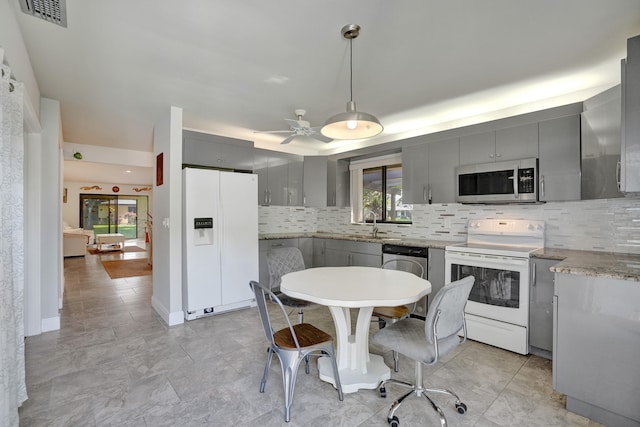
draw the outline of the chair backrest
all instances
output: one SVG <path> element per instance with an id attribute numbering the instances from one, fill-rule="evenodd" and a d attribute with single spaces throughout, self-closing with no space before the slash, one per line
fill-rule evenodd
<path id="1" fill-rule="evenodd" d="M 282 276 L 287 273 L 304 270 L 305 268 L 304 260 L 301 252 L 298 248 L 292 247 L 282 247 L 280 248 L 275 248 L 268 251 L 266 257 L 270 280 L 269 281 L 269 289 L 275 291 L 279 291 Z"/>
<path id="2" fill-rule="evenodd" d="M 447 284 L 437 292 L 428 310 L 425 322 L 425 333 L 428 342 L 436 344 L 439 341 L 457 334 L 462 329 L 466 329 L 464 317 L 464 309 L 475 280 L 474 276 L 468 276 L 464 278 Z M 435 335 L 437 333 L 437 342 Z"/>
<path id="3" fill-rule="evenodd" d="M 424 269 L 423 265 L 416 261 L 411 259 L 399 258 L 389 259 L 383 263 L 381 267 L 384 269 L 392 269 L 404 271 L 412 273 L 421 278 L 424 278 Z"/>
<path id="4" fill-rule="evenodd" d="M 270 300 L 279 306 L 290 330 L 294 341 L 298 350 L 300 347 L 295 332 L 289 320 L 285 309 L 278 297 L 274 293 L 262 286 L 257 281 L 251 281 L 250 286 L 255 296 L 257 306 L 260 316 L 266 338 L 273 348 L 276 346 L 273 335 L 274 331 L 272 327 L 270 314 L 267 305 L 267 301 Z"/>

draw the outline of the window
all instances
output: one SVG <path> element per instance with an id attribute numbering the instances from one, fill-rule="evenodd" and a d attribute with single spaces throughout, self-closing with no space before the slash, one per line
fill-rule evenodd
<path id="1" fill-rule="evenodd" d="M 398 223 L 411 223 L 411 217 L 412 205 L 402 204 L 402 168 L 400 155 L 392 155 L 378 158 L 352 162 L 350 166 L 351 171 L 352 201 L 352 221 L 357 222 L 373 222 L 375 214 L 375 222 Z"/>

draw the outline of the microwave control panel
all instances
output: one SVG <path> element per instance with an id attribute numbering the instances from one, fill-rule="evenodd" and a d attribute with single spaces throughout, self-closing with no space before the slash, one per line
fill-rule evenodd
<path id="1" fill-rule="evenodd" d="M 534 168 L 527 168 L 525 169 L 519 169 L 518 172 L 519 177 L 518 189 L 519 193 L 534 193 L 535 173 Z"/>

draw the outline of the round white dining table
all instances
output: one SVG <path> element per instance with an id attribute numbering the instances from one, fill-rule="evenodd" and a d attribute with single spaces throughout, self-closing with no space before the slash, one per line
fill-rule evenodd
<path id="1" fill-rule="evenodd" d="M 328 306 L 336 328 L 337 362 L 343 393 L 350 393 L 362 389 L 374 389 L 383 380 L 390 378 L 390 370 L 381 356 L 369 353 L 369 332 L 372 313 L 374 306 L 395 306 L 413 303 L 431 292 L 430 282 L 408 272 L 370 267 L 347 266 L 349 267 L 320 267 L 289 273 L 282 276 L 280 290 L 289 296 Z M 321 357 L 317 360 L 321 379 L 335 385 L 333 372 L 329 358 Z M 355 333 L 352 329 L 350 309 L 358 309 Z"/>

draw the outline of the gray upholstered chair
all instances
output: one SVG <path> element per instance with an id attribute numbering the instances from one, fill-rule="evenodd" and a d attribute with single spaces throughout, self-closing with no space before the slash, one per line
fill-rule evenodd
<path id="1" fill-rule="evenodd" d="M 269 290 L 276 294 L 284 306 L 290 307 L 298 309 L 298 319 L 299 323 L 303 323 L 303 308 L 310 306 L 312 303 L 302 300 L 290 297 L 280 292 L 281 277 L 286 273 L 304 270 L 305 268 L 304 260 L 301 252 L 298 248 L 292 247 L 281 247 L 272 249 L 268 251 L 266 256 L 269 275 Z"/>
<path id="2" fill-rule="evenodd" d="M 380 330 L 385 327 L 387 323 L 394 323 L 399 320 L 410 316 L 415 310 L 417 302 L 409 306 L 405 305 L 390 307 L 374 307 L 372 316 L 377 317 Z M 392 269 L 410 272 L 419 277 L 424 278 L 424 267 L 415 260 L 402 258 L 388 259 L 382 264 L 381 268 L 386 269 Z M 398 373 L 398 353 L 393 350 L 394 367 L 394 371 Z"/>
<path id="3" fill-rule="evenodd" d="M 285 400 L 285 422 L 290 422 L 290 411 L 292 403 L 296 378 L 300 362 L 304 359 L 308 360 L 309 355 L 327 355 L 331 360 L 339 401 L 344 400 L 337 365 L 333 339 L 330 335 L 308 323 L 300 323 L 292 326 L 284 307 L 276 295 L 253 280 L 250 285 L 255 295 L 257 305 L 266 337 L 269 344 L 267 359 L 260 387 L 260 393 L 264 392 L 273 354 L 277 355 L 281 366 Z M 267 305 L 268 298 L 280 307 L 283 316 L 286 321 L 287 327 L 274 332 L 271 322 L 271 318 Z"/>
<path id="4" fill-rule="evenodd" d="M 442 427 L 447 425 L 445 414 L 426 393 L 431 392 L 448 394 L 456 398 L 455 407 L 459 413 L 464 414 L 467 410 L 466 406 L 455 393 L 449 390 L 425 388 L 423 382 L 422 364 L 434 365 L 443 356 L 450 352 L 466 340 L 466 325 L 464 317 L 464 309 L 474 282 L 474 276 L 469 276 L 460 280 L 447 284 L 436 294 L 431 303 L 425 321 L 413 318 L 405 318 L 377 332 L 373 337 L 373 341 L 383 346 L 399 352 L 410 358 L 415 360 L 415 385 L 394 379 L 383 380 L 379 387 L 381 397 L 386 397 L 386 384 L 395 384 L 412 389 L 393 403 L 388 413 L 387 420 L 391 426 L 399 426 L 399 421 L 395 413 L 403 401 L 412 394 L 422 396 L 430 402 L 434 410 L 438 412 Z M 464 332 L 462 338 L 457 335 L 460 331 Z"/>

